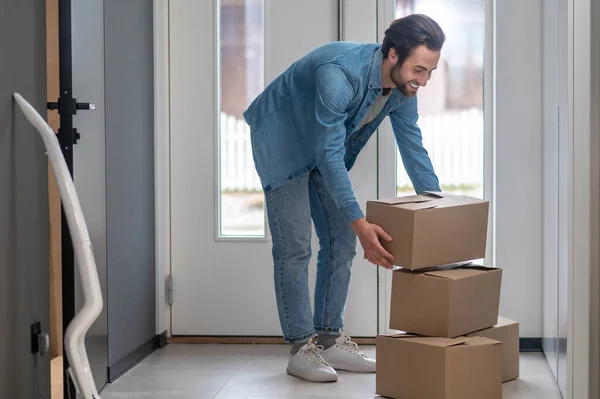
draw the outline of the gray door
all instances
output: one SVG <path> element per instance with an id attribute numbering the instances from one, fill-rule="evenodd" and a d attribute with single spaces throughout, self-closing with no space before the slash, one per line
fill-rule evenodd
<path id="1" fill-rule="evenodd" d="M 37 0 L 4 1 L 0 8 L 0 46 L 2 53 L 0 60 L 0 321 L 0 398 L 50 398 L 50 363 L 49 352 L 43 356 L 31 353 L 30 331 L 33 323 L 40 322 L 43 333 L 49 331 L 48 230 L 48 211 L 47 160 L 43 144 L 37 132 L 16 107 L 12 97 L 13 92 L 18 92 L 44 116 L 46 112 L 46 60 L 45 3 Z"/>
<path id="2" fill-rule="evenodd" d="M 73 94 L 78 100 L 96 103 L 95 111 L 75 114 L 73 123 L 82 136 L 74 149 L 74 179 L 93 244 L 104 300 L 104 311 L 89 331 L 86 342 L 93 374 L 98 389 L 115 379 L 152 350 L 155 336 L 154 151 L 153 116 L 153 5 L 151 1 L 131 0 L 125 1 L 72 2 Z M 78 309 L 82 296 L 80 282 L 76 280 L 76 303 Z"/>

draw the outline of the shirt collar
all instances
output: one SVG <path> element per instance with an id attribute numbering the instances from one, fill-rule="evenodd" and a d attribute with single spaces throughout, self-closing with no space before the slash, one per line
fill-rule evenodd
<path id="1" fill-rule="evenodd" d="M 372 65 L 370 74 L 369 89 L 375 89 L 382 90 L 382 68 L 383 56 L 382 51 L 380 46 L 374 53 Z"/>

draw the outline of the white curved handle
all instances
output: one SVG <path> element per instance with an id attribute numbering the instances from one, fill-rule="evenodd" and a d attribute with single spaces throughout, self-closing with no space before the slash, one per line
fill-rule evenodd
<path id="1" fill-rule="evenodd" d="M 25 116 L 38 131 L 45 145 L 50 162 L 55 175 L 72 239 L 76 262 L 79 272 L 83 289 L 84 304 L 68 326 L 65 335 L 65 349 L 70 366 L 69 371 L 79 394 L 85 399 L 100 399 L 93 378 L 85 346 L 85 337 L 89 329 L 102 311 L 103 303 L 100 285 L 91 243 L 83 214 L 73 181 L 64 158 L 57 138 L 51 128 L 33 107 L 19 93 L 14 93 L 14 98 Z"/>

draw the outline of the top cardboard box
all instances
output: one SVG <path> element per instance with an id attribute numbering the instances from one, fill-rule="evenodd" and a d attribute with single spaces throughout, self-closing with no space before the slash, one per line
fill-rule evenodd
<path id="1" fill-rule="evenodd" d="M 368 201 L 366 216 L 367 221 L 379 225 L 392 237 L 391 243 L 381 239 L 383 247 L 395 257 L 394 265 L 413 270 L 484 258 L 486 249 L 489 205 L 489 201 L 466 196 L 462 196 L 445 193 L 424 193 L 426 194 Z"/>

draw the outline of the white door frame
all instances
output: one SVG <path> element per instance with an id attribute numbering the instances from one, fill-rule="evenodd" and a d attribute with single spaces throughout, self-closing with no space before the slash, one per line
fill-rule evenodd
<path id="1" fill-rule="evenodd" d="M 166 332 L 167 336 L 171 336 L 170 309 L 166 296 L 166 282 L 171 270 L 171 263 L 170 244 L 171 240 L 170 225 L 170 108 L 169 95 L 170 91 L 169 56 L 169 0 L 153 0 L 154 16 L 154 99 L 155 175 L 155 207 L 156 229 L 155 245 L 156 251 L 156 335 Z"/>
<path id="2" fill-rule="evenodd" d="M 496 32 L 496 0 L 483 0 L 485 9 L 485 20 L 484 24 L 485 34 L 484 57 L 484 176 L 484 199 L 490 201 L 486 256 L 484 263 L 489 266 L 496 266 L 496 261 L 495 231 L 496 211 L 495 204 L 496 204 L 495 153 L 496 121 L 496 107 L 495 103 L 496 93 L 496 69 L 495 54 Z"/>

